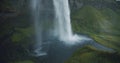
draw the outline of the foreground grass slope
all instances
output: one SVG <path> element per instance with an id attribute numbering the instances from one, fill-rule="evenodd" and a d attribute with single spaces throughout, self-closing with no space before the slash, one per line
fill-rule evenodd
<path id="1" fill-rule="evenodd" d="M 114 53 L 104 52 L 91 49 L 93 48 L 87 47 L 85 47 L 80 49 L 75 53 L 73 55 L 69 60 L 69 61 L 64 62 L 67 63 L 119 63 L 120 62 L 119 58 L 120 60 L 120 55 L 116 53 Z"/>
<path id="2" fill-rule="evenodd" d="M 72 18 L 73 27 L 74 31 L 75 32 L 79 33 L 79 32 L 87 34 L 93 38 L 95 40 L 101 44 L 114 49 L 118 51 L 119 51 L 119 46 L 120 42 L 118 41 L 120 41 L 119 36 L 120 38 L 120 29 L 119 25 L 120 21 L 119 22 L 120 18 L 120 15 L 116 12 L 109 8 L 101 9 L 97 9 L 91 6 L 84 6 L 84 7 L 78 10 L 77 12 L 73 13 Z"/>
<path id="3" fill-rule="evenodd" d="M 96 8 L 92 6 L 84 6 L 78 10 L 77 11 L 72 13 L 72 21 L 74 32 L 87 34 L 97 42 L 103 45 L 113 49 L 117 52 L 116 53 L 112 53 L 101 51 L 94 50 L 93 48 L 89 48 L 89 47 L 82 48 L 73 54 L 73 56 L 65 63 L 119 63 L 120 61 L 119 62 L 120 56 L 120 41 L 119 43 L 120 39 L 119 40 L 120 36 L 120 29 L 119 25 L 120 21 L 119 22 L 120 18 L 119 9 L 117 10 L 113 10 L 109 8 L 99 9 Z"/>

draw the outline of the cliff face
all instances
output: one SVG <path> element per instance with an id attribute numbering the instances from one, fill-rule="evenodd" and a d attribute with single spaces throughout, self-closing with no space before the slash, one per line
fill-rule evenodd
<path id="1" fill-rule="evenodd" d="M 100 8 L 110 8 L 115 9 L 119 7 L 119 2 L 114 0 L 69 0 L 70 4 L 71 10 L 75 10 L 80 8 L 86 5 L 88 5 L 98 8 L 102 9 Z"/>
<path id="2" fill-rule="evenodd" d="M 82 48 L 75 52 L 73 55 L 66 63 L 118 63 L 120 62 L 118 58 L 120 58 L 120 44 L 119 40 L 120 42 L 119 36 L 120 38 L 120 29 L 119 25 L 120 21 L 120 6 L 119 4 L 120 2 L 113 0 L 75 0 L 71 0 L 70 3 L 72 12 L 71 13 L 71 18 L 74 32 L 78 33 L 80 32 L 86 34 L 87 34 L 91 37 L 97 42 L 100 44 L 113 49 L 117 52 L 116 53 L 112 53 L 101 51 L 96 50 L 93 46 L 93 48 L 89 47 L 85 48 Z M 78 3 L 82 5 L 78 5 L 75 3 Z"/>
<path id="3" fill-rule="evenodd" d="M 69 0 L 71 11 L 81 8 L 86 5 L 95 6 L 93 7 L 100 8 L 109 8 L 107 7 L 114 9 L 117 7 L 119 7 L 119 2 L 118 2 L 114 0 Z M 6 0 L 1 0 L 0 3 L 0 8 L 5 8 L 7 10 L 10 8 L 15 8 L 20 10 L 25 9 L 27 8 L 29 4 L 29 0 L 16 0 L 18 1 L 14 0 L 10 0 L 12 1 Z M 52 1 L 50 0 L 41 0 L 42 4 L 47 4 L 47 6 L 44 6 L 43 10 L 45 7 L 45 10 L 48 9 L 53 9 Z M 54 10 L 50 10 L 52 11 Z"/>
<path id="4" fill-rule="evenodd" d="M 119 51 L 120 51 L 119 49 L 119 45 L 116 44 L 119 43 L 119 39 L 118 38 L 120 34 L 118 33 L 120 32 L 119 23 L 118 25 L 120 18 L 119 20 L 120 16 L 120 11 L 119 11 L 120 9 L 119 2 L 112 0 L 90 0 L 92 1 L 88 0 L 89 1 L 85 0 L 75 0 L 74 2 L 76 2 L 80 4 L 81 2 L 82 6 L 79 6 L 79 5 L 75 7 L 74 5 L 73 7 L 71 6 L 72 7 L 70 8 L 74 11 L 71 13 L 73 28 L 74 31 L 79 33 L 80 32 L 88 34 L 98 42 L 104 45 L 118 50 Z M 72 4 L 73 2 L 73 0 L 71 0 L 72 2 L 71 1 L 71 5 L 73 5 L 75 4 Z M 73 9 L 71 8 L 75 8 L 76 9 Z"/>

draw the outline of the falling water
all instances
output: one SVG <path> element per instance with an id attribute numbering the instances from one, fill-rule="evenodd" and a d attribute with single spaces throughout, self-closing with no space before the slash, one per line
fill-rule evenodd
<path id="1" fill-rule="evenodd" d="M 54 4 L 55 12 L 56 19 L 55 20 L 55 30 L 54 28 L 55 34 L 54 32 L 55 36 L 56 37 L 57 37 L 62 41 L 65 43 L 70 44 L 76 44 L 77 41 L 77 43 L 81 42 L 85 42 L 81 40 L 83 40 L 87 41 L 88 40 L 92 40 L 83 36 L 74 35 L 72 31 L 70 16 L 70 12 L 68 0 L 53 0 Z M 47 53 L 45 51 L 43 45 L 43 40 L 42 33 L 44 26 L 43 28 L 42 17 L 43 15 L 40 14 L 44 12 L 42 11 L 41 12 L 41 8 L 43 10 L 43 7 L 40 7 L 44 5 L 41 2 L 41 0 L 29 0 L 31 1 L 30 5 L 32 17 L 32 19 L 34 23 L 36 39 L 36 44 L 34 46 L 34 51 L 32 55 L 37 56 L 42 56 L 49 54 L 47 55 L 50 56 L 51 56 L 50 59 L 56 60 L 52 58 L 54 57 L 55 59 L 56 57 L 57 56 L 53 54 L 60 54 L 60 57 L 57 58 L 58 60 L 60 62 L 58 58 L 62 57 L 60 58 L 63 58 L 64 57 L 63 52 L 66 54 L 64 55 L 68 55 L 65 53 L 67 52 L 62 50 L 64 49 L 62 49 L 64 45 L 63 46 L 63 43 L 61 47 L 61 42 L 59 43 L 58 44 L 58 48 L 55 48 L 54 46 L 51 46 L 52 51 L 47 52 Z M 112 49 L 104 48 L 106 47 L 100 45 L 96 43 L 91 43 L 93 42 L 89 43 L 99 49 L 102 48 L 106 50 L 112 51 L 110 50 Z M 66 48 L 65 50 L 67 50 L 70 55 L 70 53 L 72 51 L 68 51 Z M 53 45 L 57 46 L 56 45 L 57 45 L 55 42 L 55 44 L 53 42 Z M 59 51 L 63 53 L 57 53 L 59 52 Z M 45 9 L 46 11 L 46 6 L 45 8 L 44 6 Z M 73 52 L 73 47 L 72 50 Z M 54 62 L 57 63 L 58 63 L 58 62 Z M 46 2 L 48 2 L 47 0 Z M 47 12 L 45 11 L 45 13 Z"/>
<path id="2" fill-rule="evenodd" d="M 56 30 L 56 35 L 58 35 L 61 40 L 70 39 L 72 37 L 72 33 L 70 19 L 70 12 L 68 4 L 68 0 L 54 0 L 54 3 L 56 15 L 56 21 L 55 22 L 56 26 L 54 27 L 56 27 L 55 32 Z"/>
<path id="3" fill-rule="evenodd" d="M 71 43 L 69 42 L 77 42 L 82 39 L 76 35 L 73 35 L 72 30 L 70 17 L 70 13 L 69 4 L 68 0 L 53 0 L 55 9 L 55 13 L 56 17 L 55 22 L 55 27 L 54 32 L 55 36 L 59 38 L 61 41 L 67 42 Z"/>
<path id="4" fill-rule="evenodd" d="M 30 2 L 31 8 L 32 18 L 34 23 L 35 29 L 36 38 L 36 42 L 37 42 L 34 47 L 34 52 L 35 56 L 39 56 L 46 55 L 46 53 L 42 51 L 42 33 L 41 29 L 42 31 L 42 26 L 40 18 L 41 16 L 40 15 L 41 1 L 42 0 L 31 0 L 31 4 Z"/>

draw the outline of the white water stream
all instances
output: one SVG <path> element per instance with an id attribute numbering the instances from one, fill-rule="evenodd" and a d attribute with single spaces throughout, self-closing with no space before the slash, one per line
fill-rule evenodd
<path id="1" fill-rule="evenodd" d="M 81 36 L 75 35 L 73 34 L 72 29 L 70 15 L 69 0 L 53 0 L 55 11 L 55 23 L 54 36 L 58 38 L 60 40 L 65 42 L 66 43 L 71 44 L 75 44 L 76 42 L 80 42 L 80 41 L 85 39 L 86 41 L 87 38 Z"/>

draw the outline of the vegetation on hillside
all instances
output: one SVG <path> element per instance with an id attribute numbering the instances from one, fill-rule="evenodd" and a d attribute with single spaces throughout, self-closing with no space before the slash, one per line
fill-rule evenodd
<path id="1" fill-rule="evenodd" d="M 116 52 L 117 53 L 112 53 L 101 51 L 95 50 L 95 49 L 88 46 L 86 47 L 81 48 L 73 54 L 71 58 L 66 61 L 65 63 L 119 63 L 120 61 L 119 62 L 120 56 L 120 27 L 119 28 L 120 20 L 120 9 L 118 8 L 114 9 L 109 7 L 101 8 L 96 8 L 95 6 L 91 5 L 86 5 L 84 6 L 83 6 L 79 9 L 78 9 L 70 14 L 72 15 L 71 19 L 72 17 L 72 24 L 74 32 L 79 33 L 87 34 L 94 40 L 100 44 L 101 44 L 107 47 L 114 49 Z"/>

